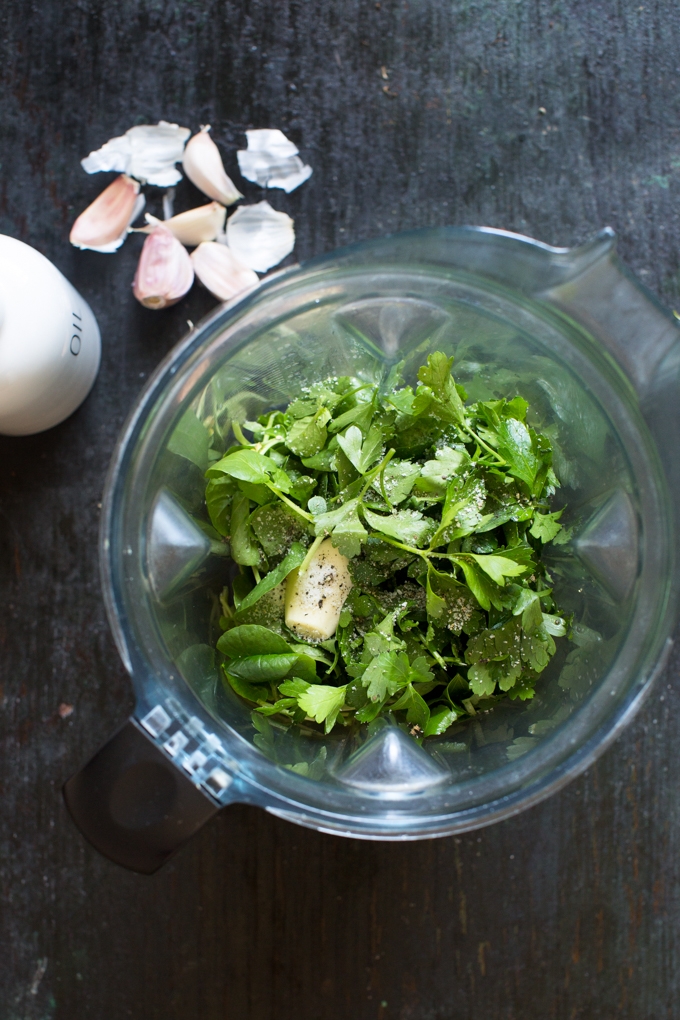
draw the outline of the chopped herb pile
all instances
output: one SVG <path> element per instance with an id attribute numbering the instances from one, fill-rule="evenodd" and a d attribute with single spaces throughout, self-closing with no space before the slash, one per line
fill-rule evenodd
<path id="1" fill-rule="evenodd" d="M 567 536 L 549 502 L 557 486 L 549 439 L 526 423 L 528 404 L 520 397 L 465 404 L 466 394 L 451 376 L 452 359 L 437 351 L 420 367 L 417 387 L 404 386 L 398 365 L 382 386 L 363 385 L 348 377 L 328 379 L 307 389 L 287 407 L 232 427 L 238 442 L 207 469 L 206 503 L 213 526 L 227 541 L 240 573 L 221 595 L 223 633 L 216 645 L 222 655 L 225 682 L 260 714 L 278 716 L 281 722 L 317 724 L 325 730 L 365 724 L 389 712 L 417 738 L 443 734 L 456 720 L 492 706 L 500 698 L 529 699 L 567 627 L 554 602 L 541 554 L 544 543 L 565 541 Z M 324 593 L 307 612 L 312 630 L 290 624 L 292 605 L 317 584 L 333 586 L 345 571 L 336 615 L 326 613 L 315 640 L 308 638 L 327 607 Z M 318 561 L 325 541 L 330 560 Z"/>

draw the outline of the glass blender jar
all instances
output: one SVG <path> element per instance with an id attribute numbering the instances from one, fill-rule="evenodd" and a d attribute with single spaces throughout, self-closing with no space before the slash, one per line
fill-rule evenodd
<path id="1" fill-rule="evenodd" d="M 133 717 L 64 788 L 67 805 L 86 838 L 106 856 L 137 871 L 153 872 L 219 808 L 233 802 L 250 802 L 299 824 L 351 837 L 399 840 L 441 836 L 490 824 L 541 800 L 588 766 L 629 721 L 663 664 L 675 618 L 676 503 L 680 488 L 680 454 L 668 437 L 680 433 L 680 342 L 676 323 L 620 264 L 610 229 L 575 250 L 553 248 L 519 235 L 487 228 L 444 228 L 412 232 L 352 246 L 271 277 L 242 299 L 220 308 L 174 349 L 153 375 L 127 422 L 113 459 L 104 497 L 101 546 L 104 594 L 117 646 L 134 684 L 137 702 Z M 389 720 L 373 733 L 323 735 L 254 715 L 223 680 L 216 650 L 218 593 L 234 571 L 223 544 L 211 536 L 203 501 L 210 432 L 229 446 L 232 426 L 289 402 L 305 387 L 333 374 L 378 383 L 399 360 L 408 384 L 434 349 L 455 355 L 454 372 L 473 400 L 523 395 L 550 431 L 571 541 L 544 554 L 561 611 L 573 614 L 572 639 L 542 675 L 534 700 L 503 703 L 419 745 Z"/>

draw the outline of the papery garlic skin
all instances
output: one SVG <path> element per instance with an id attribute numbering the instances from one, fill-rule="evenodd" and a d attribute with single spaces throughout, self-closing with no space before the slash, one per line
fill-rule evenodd
<path id="1" fill-rule="evenodd" d="M 111 139 L 98 150 L 90 153 L 81 163 L 86 172 L 91 173 L 114 170 L 123 172 L 143 182 L 162 187 L 169 187 L 179 182 L 183 177 L 174 165 L 182 159 L 185 144 L 191 133 L 189 129 L 161 120 L 157 125 L 139 125 L 130 129 L 123 135 Z"/>
<path id="2" fill-rule="evenodd" d="M 193 265 L 186 249 L 164 225 L 157 225 L 145 240 L 133 283 L 133 294 L 146 308 L 159 309 L 172 305 L 185 295 L 192 285 L 194 277 Z"/>
<path id="3" fill-rule="evenodd" d="M 226 242 L 239 260 L 256 271 L 263 272 L 276 265 L 293 250 L 295 243 L 294 221 L 286 214 L 275 210 L 265 201 L 256 204 L 241 207 L 227 220 L 226 233 Z"/>
<path id="4" fill-rule="evenodd" d="M 228 246 L 212 241 L 200 244 L 191 255 L 192 264 L 196 275 L 203 285 L 215 296 L 221 300 L 226 301 L 258 284 L 259 280 L 255 272 L 240 262 Z"/>
<path id="5" fill-rule="evenodd" d="M 241 173 L 248 180 L 265 187 L 281 188 L 288 193 L 297 188 L 312 175 L 312 168 L 304 164 L 299 156 L 297 147 L 279 129 L 246 130 L 248 149 L 236 152 Z"/>
<path id="6" fill-rule="evenodd" d="M 186 246 L 194 247 L 204 242 L 213 241 L 223 231 L 226 215 L 226 208 L 218 202 L 213 202 L 207 205 L 195 208 L 176 215 L 168 219 L 161 221 L 149 214 L 145 214 L 147 222 L 152 228 L 160 223 L 172 232 L 175 237 Z M 143 228 L 148 232 L 149 228 Z"/>
<path id="7" fill-rule="evenodd" d="M 117 250 L 126 238 L 129 224 L 143 211 L 144 197 L 139 194 L 139 183 L 123 173 L 107 187 L 78 217 L 74 223 L 68 240 L 76 247 L 109 253 Z"/>
<path id="8" fill-rule="evenodd" d="M 200 132 L 194 135 L 184 149 L 183 166 L 186 175 L 196 187 L 209 197 L 227 206 L 232 204 L 243 197 L 226 173 L 218 148 L 209 135 L 210 124 L 202 127 Z"/>

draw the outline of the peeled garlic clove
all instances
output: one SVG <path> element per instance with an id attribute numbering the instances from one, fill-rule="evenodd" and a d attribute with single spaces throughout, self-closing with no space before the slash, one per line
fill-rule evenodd
<path id="1" fill-rule="evenodd" d="M 216 201 L 209 204 L 186 211 L 163 221 L 159 221 L 148 213 L 146 217 L 148 223 L 155 225 L 162 222 L 182 244 L 193 247 L 205 242 L 213 241 L 223 230 L 226 216 L 226 208 Z"/>
<path id="2" fill-rule="evenodd" d="M 184 171 L 193 184 L 211 198 L 225 205 L 230 205 L 243 197 L 226 173 L 222 161 L 218 148 L 209 135 L 210 125 L 201 127 L 201 131 L 192 137 L 184 149 L 183 162 Z"/>
<path id="3" fill-rule="evenodd" d="M 174 165 L 182 159 L 185 142 L 190 134 L 190 129 L 161 120 L 157 125 L 138 125 L 130 129 L 123 135 L 111 139 L 98 150 L 92 152 L 80 162 L 87 173 L 115 170 L 122 171 L 141 181 L 162 187 L 169 187 L 181 180 L 182 176 Z"/>
<path id="4" fill-rule="evenodd" d="M 303 573 L 299 568 L 292 571 L 286 579 L 285 600 L 285 622 L 287 627 L 304 640 L 317 642 L 329 639 L 336 633 L 341 611 L 352 586 L 352 581 L 348 566 L 348 559 L 336 549 L 329 537 L 321 543 Z"/>
<path id="5" fill-rule="evenodd" d="M 312 168 L 304 164 L 299 156 L 297 147 L 279 129 L 260 129 L 246 131 L 248 149 L 236 152 L 241 173 L 248 180 L 258 184 L 263 187 L 274 187 L 281 188 L 289 193 L 309 178 L 312 173 Z"/>
<path id="6" fill-rule="evenodd" d="M 230 300 L 238 294 L 258 284 L 257 274 L 238 260 L 231 250 L 225 245 L 212 241 L 200 244 L 191 255 L 195 274 L 204 286 L 215 296 L 224 301 Z"/>
<path id="7" fill-rule="evenodd" d="M 274 210 L 266 200 L 253 205 L 242 206 L 227 220 L 226 235 L 227 244 L 242 263 L 259 272 L 264 272 L 276 265 L 294 249 L 295 235 L 292 219 L 284 213 Z"/>
<path id="8" fill-rule="evenodd" d="M 116 250 L 124 242 L 128 226 L 141 211 L 143 200 L 140 207 L 139 184 L 123 173 L 112 182 L 76 220 L 71 230 L 69 241 L 76 247 L 110 252 Z"/>
<path id="9" fill-rule="evenodd" d="M 133 294 L 146 308 L 159 309 L 175 304 L 191 287 L 194 277 L 193 267 L 188 253 L 181 243 L 162 225 L 157 225 L 145 240 L 133 283 Z"/>

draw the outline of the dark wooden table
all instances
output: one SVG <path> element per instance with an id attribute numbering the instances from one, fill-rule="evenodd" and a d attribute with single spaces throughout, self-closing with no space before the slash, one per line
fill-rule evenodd
<path id="1" fill-rule="evenodd" d="M 67 244 L 70 222 L 106 181 L 83 174 L 78 159 L 133 124 L 167 118 L 194 128 L 209 122 L 232 170 L 245 127 L 279 126 L 297 142 L 315 175 L 293 195 L 275 191 L 270 201 L 296 218 L 298 259 L 354 240 L 421 225 L 472 223 L 511 228 L 559 245 L 580 242 L 606 223 L 618 230 L 622 256 L 665 302 L 680 301 L 680 8 L 667 0 L 379 0 L 72 0 L 6 0 L 0 11 L 0 230 L 31 243 L 55 262 L 90 301 L 102 328 L 104 362 L 86 405 L 60 427 L 37 437 L 0 440 L 0 697 L 2 822 L 0 828 L 0 1020 L 284 1020 L 604 1018 L 651 1020 L 680 1017 L 678 742 L 680 734 L 677 656 L 630 729 L 589 772 L 554 798 L 508 822 L 458 838 L 404 845 L 353 842 L 304 830 L 247 807 L 225 809 L 164 869 L 150 879 L 126 872 L 98 856 L 78 834 L 62 807 L 61 784 L 125 718 L 132 706 L 131 688 L 108 633 L 98 579 L 97 526 L 103 478 L 120 426 L 150 370 L 215 301 L 198 288 L 170 312 L 146 312 L 132 298 L 130 286 L 141 241 L 132 238 L 115 257 L 76 251 Z M 201 200 L 187 183 L 183 203 Z"/>

